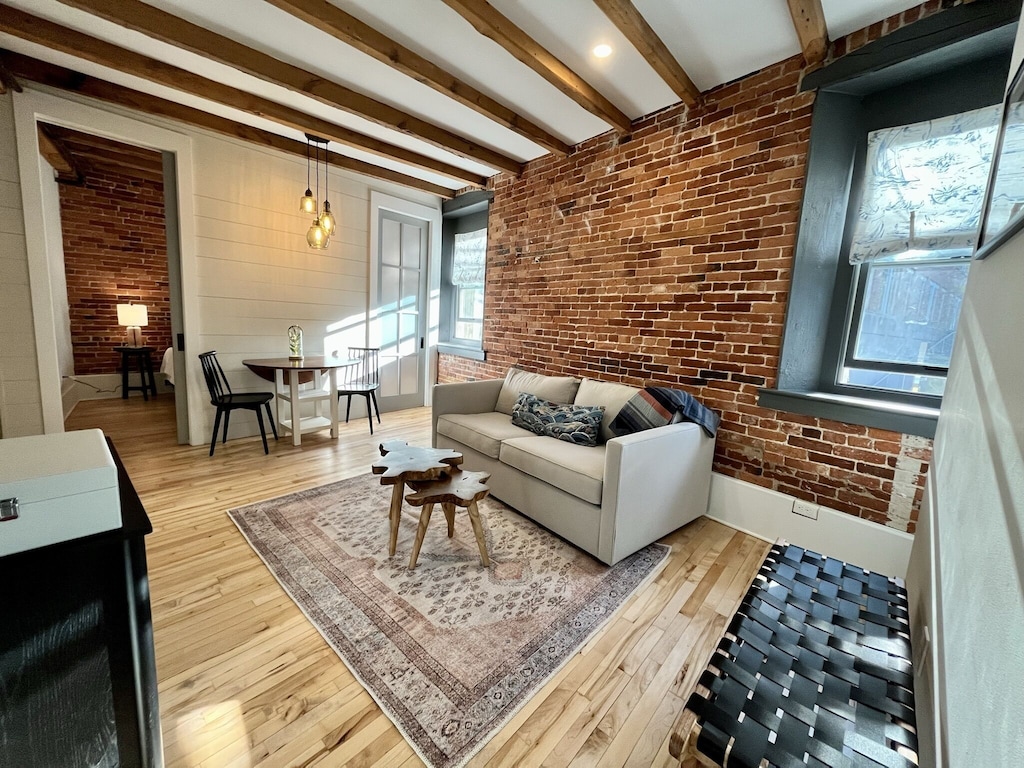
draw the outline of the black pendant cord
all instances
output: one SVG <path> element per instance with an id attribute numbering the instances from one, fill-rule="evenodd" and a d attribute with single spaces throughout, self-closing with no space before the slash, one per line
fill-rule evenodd
<path id="1" fill-rule="evenodd" d="M 320 174 L 319 170 L 320 166 L 319 159 L 319 143 L 316 143 L 315 147 L 316 149 L 316 180 L 317 186 L 316 195 L 318 200 L 320 199 L 319 192 Z M 319 211 L 316 211 L 316 218 L 319 223 L 320 217 Z"/>
<path id="2" fill-rule="evenodd" d="M 310 166 L 309 161 L 310 159 L 309 154 L 310 144 L 310 140 L 307 134 L 307 154 L 306 152 L 307 160 L 307 191 L 311 190 L 310 189 Z"/>
<path id="3" fill-rule="evenodd" d="M 329 195 L 328 191 L 329 177 L 329 165 L 327 143 L 324 144 L 325 155 L 325 160 L 324 164 L 325 170 L 325 190 L 324 195 L 325 207 L 325 211 L 327 210 L 326 206 L 329 205 Z"/>

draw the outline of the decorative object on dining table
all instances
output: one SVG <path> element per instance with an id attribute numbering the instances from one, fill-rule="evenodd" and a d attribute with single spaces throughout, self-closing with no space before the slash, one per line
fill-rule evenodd
<path id="1" fill-rule="evenodd" d="M 1008 90 L 1003 104 L 1002 115 L 992 156 L 992 163 L 985 193 L 981 222 L 974 258 L 983 259 L 988 256 L 1024 226 L 1024 63 L 1018 69 Z"/>
<path id="2" fill-rule="evenodd" d="M 288 328 L 289 352 L 289 359 L 294 360 L 302 360 L 304 356 L 303 351 L 303 332 L 301 327 L 297 325 L 293 325 Z"/>
<path id="3" fill-rule="evenodd" d="M 300 201 L 300 210 L 306 213 L 313 213 L 315 218 L 307 233 L 306 239 L 309 246 L 315 249 L 326 249 L 329 245 L 331 236 L 336 228 L 336 221 L 331 209 L 328 192 L 329 180 L 329 140 L 307 133 L 307 187 Z M 324 199 L 322 211 L 318 206 L 320 187 L 320 158 L 321 144 L 324 152 Z M 316 195 L 312 190 L 310 177 L 309 152 L 311 143 L 315 149 Z"/>
<path id="4" fill-rule="evenodd" d="M 116 307 L 118 324 L 126 328 L 126 347 L 138 348 L 142 346 L 141 326 L 148 326 L 148 310 L 146 304 L 117 304 Z"/>
<path id="5" fill-rule="evenodd" d="M 407 561 L 415 536 L 415 524 L 403 525 L 399 540 L 399 557 L 389 557 L 379 547 L 390 525 L 381 512 L 387 505 L 388 490 L 367 474 L 232 510 L 229 515 L 267 567 L 430 768 L 462 767 L 575 655 L 662 566 L 670 547 L 654 543 L 609 568 L 488 496 L 478 504 L 492 567 L 480 568 L 478 544 L 468 526 L 459 526 L 450 540 L 441 524 L 427 530 L 416 570 L 408 571 Z M 634 632 L 628 613 L 617 620 L 627 634 Z M 607 642 L 622 642 L 613 624 Z M 576 671 L 590 669 L 585 656 L 577 661 Z M 600 645 L 592 656 L 602 658 Z"/>

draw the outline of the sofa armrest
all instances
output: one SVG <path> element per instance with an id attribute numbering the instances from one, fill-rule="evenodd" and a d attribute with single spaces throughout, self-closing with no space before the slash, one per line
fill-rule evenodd
<path id="1" fill-rule="evenodd" d="M 434 385 L 432 393 L 432 445 L 436 446 L 437 424 L 438 417 L 445 414 L 466 414 L 494 412 L 504 379 L 483 380 Z"/>
<path id="2" fill-rule="evenodd" d="M 612 439 L 607 442 L 602 507 L 600 546 L 602 560 L 613 563 L 706 513 L 710 491 L 711 471 L 715 440 L 709 437 L 695 423 L 679 423 Z"/>

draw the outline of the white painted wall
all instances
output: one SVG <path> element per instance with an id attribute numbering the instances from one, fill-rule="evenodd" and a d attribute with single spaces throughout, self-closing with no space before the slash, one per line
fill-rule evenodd
<path id="1" fill-rule="evenodd" d="M 31 296 L 15 134 L 12 93 L 0 94 L 0 436 L 12 437 L 36 434 L 42 432 L 43 422 L 33 323 Z"/>
<path id="2" fill-rule="evenodd" d="M 63 103 L 88 106 L 109 116 L 126 116 L 139 124 L 173 131 L 187 140 L 189 168 L 179 168 L 179 180 L 189 175 L 192 237 L 183 231 L 183 270 L 194 277 L 185 281 L 186 338 L 191 340 L 186 356 L 192 418 L 191 443 L 201 444 L 209 440 L 214 414 L 204 390 L 196 354 L 215 348 L 229 378 L 238 391 L 266 390 L 270 385 L 241 366 L 242 359 L 287 355 L 286 328 L 294 323 L 303 327 L 307 355 L 364 343 L 368 293 L 369 235 L 369 196 L 373 189 L 440 211 L 439 197 L 331 169 L 330 199 L 340 227 L 327 251 L 313 251 L 305 245 L 305 232 L 311 222 L 298 209 L 298 200 L 305 186 L 306 160 L 85 99 L 58 94 Z M 233 415 L 229 437 L 258 433 L 255 418 L 246 411 Z M 9 116 L 0 126 L 0 143 L 6 148 L 14 145 Z M 14 264 L 23 264 L 24 237 Z M 30 327 L 31 332 L 31 306 L 26 300 Z M 16 171 L 12 191 L 18 192 Z M 70 111 L 79 121 L 77 106 Z M 3 141 L 5 129 L 11 141 Z M 16 220 L 20 224 L 20 200 Z"/>
<path id="3" fill-rule="evenodd" d="M 54 299 L 54 314 L 59 374 L 63 377 L 68 377 L 74 375 L 74 362 L 67 287 L 60 207 L 59 188 L 56 180 L 43 165 L 43 198 L 47 235 L 50 276 Z"/>
<path id="4" fill-rule="evenodd" d="M 971 268 L 938 425 L 926 496 L 908 575 L 916 657 L 918 723 L 922 737 L 921 766 L 1024 766 L 1024 531 L 1024 236 L 1021 232 L 994 254 Z M 1024 27 L 1018 31 L 1011 74 L 1024 57 Z M 929 628 L 931 643 L 926 643 L 925 626 Z"/>

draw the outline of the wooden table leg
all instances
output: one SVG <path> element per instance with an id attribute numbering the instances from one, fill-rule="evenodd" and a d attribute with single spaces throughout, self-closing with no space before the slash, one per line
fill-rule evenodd
<path id="1" fill-rule="evenodd" d="M 477 542 L 480 553 L 481 563 L 484 567 L 489 567 L 489 558 L 478 510 L 477 503 L 474 501 L 469 504 L 467 509 Z"/>
<path id="2" fill-rule="evenodd" d="M 454 538 L 455 505 L 451 503 L 443 503 L 442 506 L 447 521 L 448 529 L 448 538 Z"/>
<path id="3" fill-rule="evenodd" d="M 393 485 L 393 492 L 389 514 L 390 527 L 389 550 L 389 557 L 394 556 L 397 546 L 397 542 L 405 484 L 400 480 Z"/>
<path id="4" fill-rule="evenodd" d="M 410 558 L 409 569 L 415 568 L 424 537 L 427 529 L 434 505 L 431 502 L 423 506 L 420 517 L 414 544 Z"/>
<path id="5" fill-rule="evenodd" d="M 332 438 L 338 438 L 339 434 L 339 401 L 337 381 L 337 368 L 331 368 L 328 373 L 330 386 L 330 409 L 329 407 L 331 426 L 330 433 Z"/>
<path id="6" fill-rule="evenodd" d="M 299 446 L 301 443 L 301 405 L 299 401 L 299 370 L 289 370 L 289 392 L 291 399 L 290 407 L 291 411 L 292 433 L 294 446 Z"/>

